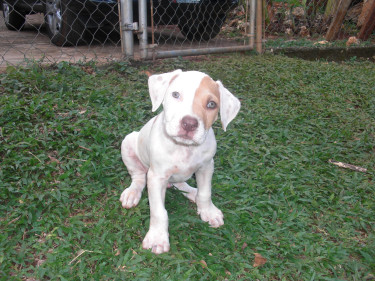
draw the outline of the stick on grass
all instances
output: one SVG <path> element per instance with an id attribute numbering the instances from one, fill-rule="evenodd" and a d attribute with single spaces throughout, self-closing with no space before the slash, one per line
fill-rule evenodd
<path id="1" fill-rule="evenodd" d="M 366 173 L 367 171 L 367 169 L 362 167 L 361 167 L 346 163 L 335 161 L 331 159 L 328 162 L 337 166 L 344 168 L 349 169 L 360 172 Z"/>

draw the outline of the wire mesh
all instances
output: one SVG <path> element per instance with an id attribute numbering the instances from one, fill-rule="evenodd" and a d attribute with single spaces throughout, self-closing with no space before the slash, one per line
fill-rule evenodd
<path id="1" fill-rule="evenodd" d="M 157 50 L 182 50 L 188 48 L 199 49 L 248 45 L 250 37 L 249 26 L 250 28 L 249 12 L 251 0 L 230 1 L 180 0 L 173 1 L 167 0 L 153 1 L 152 14 L 153 23 L 152 30 L 153 38 L 152 43 L 157 46 Z M 342 1 L 336 0 L 266 0 L 262 2 L 263 18 L 263 40 L 266 49 L 292 47 L 301 48 L 341 46 L 348 47 L 359 45 L 358 34 L 369 13 L 375 12 L 371 10 L 372 0 L 351 0 L 348 9 L 343 10 L 345 17 L 338 27 L 339 32 L 335 36 L 336 42 L 328 42 L 325 37 L 338 11 L 343 9 Z M 375 36 L 372 36 L 366 44 L 375 45 Z"/>
<path id="2" fill-rule="evenodd" d="M 36 60 L 51 63 L 62 61 L 74 62 L 92 60 L 107 61 L 113 59 L 121 58 L 121 43 L 118 29 L 119 23 L 117 2 L 105 1 L 52 0 L 1 0 L 2 12 L 0 18 L 0 67 L 24 63 L 30 60 Z"/>
<path id="3" fill-rule="evenodd" d="M 204 48 L 228 47 L 249 44 L 249 38 L 247 35 L 249 24 L 247 20 L 247 9 L 246 0 L 239 4 L 239 1 L 226 0 L 218 1 L 181 0 L 173 1 L 162 0 L 153 2 L 152 15 L 153 23 L 151 31 L 153 35 L 152 44 L 156 44 L 159 50 L 169 50 L 171 45 L 175 50 L 179 50 L 189 48 L 195 49 Z"/>

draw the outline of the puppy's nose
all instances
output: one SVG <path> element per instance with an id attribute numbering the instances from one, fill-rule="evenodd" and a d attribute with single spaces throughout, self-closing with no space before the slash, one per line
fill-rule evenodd
<path id="1" fill-rule="evenodd" d="M 186 116 L 182 118 L 181 122 L 181 126 L 184 130 L 188 132 L 196 130 L 198 126 L 198 120 L 195 118 L 190 116 Z"/>

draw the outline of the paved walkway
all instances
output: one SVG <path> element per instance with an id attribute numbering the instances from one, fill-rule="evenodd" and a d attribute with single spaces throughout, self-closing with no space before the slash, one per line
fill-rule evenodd
<path id="1" fill-rule="evenodd" d="M 26 64 L 28 60 L 40 60 L 44 63 L 48 64 L 55 63 L 62 61 L 75 62 L 83 61 L 85 62 L 93 60 L 105 63 L 110 61 L 123 59 L 120 40 L 119 36 L 113 40 L 104 40 L 97 37 L 97 42 L 88 46 L 66 47 L 58 47 L 50 43 L 50 41 L 46 33 L 43 16 L 42 14 L 28 15 L 25 27 L 22 31 L 11 31 L 6 28 L 2 12 L 0 12 L 0 68 L 4 68 L 8 65 L 13 65 Z M 207 42 L 192 42 L 185 39 L 181 34 L 176 26 L 162 26 L 155 30 L 155 37 L 158 41 L 158 45 L 157 50 L 176 50 L 195 49 L 244 45 L 246 39 L 242 40 L 225 38 L 220 36 Z M 135 38 L 134 51 L 134 59 L 140 59 L 138 40 Z M 151 38 L 149 38 L 149 44 L 151 44 Z M 108 36 L 103 33 L 105 38 Z"/>

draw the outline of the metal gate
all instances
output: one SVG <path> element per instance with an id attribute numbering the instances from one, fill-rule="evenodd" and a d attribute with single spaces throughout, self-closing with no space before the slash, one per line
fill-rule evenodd
<path id="1" fill-rule="evenodd" d="M 246 8 L 244 12 L 246 20 L 244 24 L 246 31 L 246 36 L 237 40 L 229 39 L 221 34 L 227 15 L 237 7 L 238 1 L 229 0 L 219 1 L 189 0 L 165 1 L 152 1 L 142 0 L 138 1 L 138 9 L 139 11 L 138 22 L 133 21 L 133 0 L 121 0 L 121 31 L 123 46 L 123 52 L 130 58 L 134 57 L 134 45 L 133 32 L 138 33 L 140 54 L 141 59 L 163 58 L 190 55 L 200 55 L 214 53 L 231 52 L 253 50 L 256 43 L 258 52 L 261 52 L 262 32 L 262 0 L 252 0 L 246 1 Z M 257 34 L 254 33 L 257 26 Z M 257 5 L 258 9 L 255 14 Z"/>

